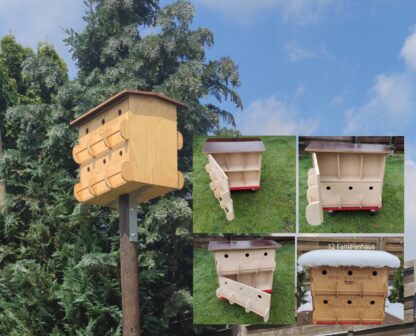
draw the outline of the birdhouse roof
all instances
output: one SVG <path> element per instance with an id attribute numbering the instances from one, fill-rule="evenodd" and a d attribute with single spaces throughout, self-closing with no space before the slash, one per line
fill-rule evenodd
<path id="1" fill-rule="evenodd" d="M 389 154 L 390 150 L 387 145 L 379 144 L 364 144 L 350 143 L 328 142 L 311 142 L 305 149 L 306 152 L 327 152 L 344 153 L 348 153 L 379 154 Z"/>
<path id="2" fill-rule="evenodd" d="M 205 143 L 202 150 L 205 153 L 211 154 L 220 153 L 232 153 L 255 152 L 264 152 L 265 148 L 264 144 L 260 138 L 209 138 Z"/>
<path id="3" fill-rule="evenodd" d="M 208 250 L 213 251 L 237 250 L 260 249 L 271 249 L 271 248 L 275 249 L 281 246 L 273 240 L 248 240 L 246 241 L 210 241 L 208 246 Z"/>
<path id="4" fill-rule="evenodd" d="M 155 92 L 148 91 L 130 90 L 123 90 L 103 102 L 70 122 L 70 125 L 77 125 L 88 120 L 94 116 L 94 115 L 98 114 L 103 111 L 109 106 L 124 99 L 125 98 L 130 95 L 148 96 L 163 100 L 174 105 L 178 107 L 184 107 L 185 105 L 181 102 L 177 100 L 167 97 L 159 93 Z"/>
<path id="5" fill-rule="evenodd" d="M 396 268 L 400 266 L 400 259 L 397 257 L 385 251 L 365 250 L 314 250 L 306 253 L 299 257 L 298 262 L 299 266 L 306 268 L 323 266 L 336 267 L 352 266 L 359 267 L 368 267 L 381 268 L 383 267 Z"/>

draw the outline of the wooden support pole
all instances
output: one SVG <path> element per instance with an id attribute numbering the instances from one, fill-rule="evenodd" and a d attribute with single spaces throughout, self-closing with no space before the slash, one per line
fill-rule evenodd
<path id="1" fill-rule="evenodd" d="M 129 201 L 129 194 L 119 196 L 119 212 L 120 234 L 120 272 L 122 301 L 123 323 L 123 336 L 140 336 L 139 303 L 138 261 L 137 243 L 130 241 L 130 220 L 131 205 Z"/>

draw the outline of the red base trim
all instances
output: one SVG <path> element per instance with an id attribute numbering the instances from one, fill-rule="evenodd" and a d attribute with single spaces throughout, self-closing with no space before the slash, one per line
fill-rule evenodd
<path id="1" fill-rule="evenodd" d="M 267 289 L 265 290 L 262 291 L 266 293 L 272 294 L 272 289 Z"/>
<path id="2" fill-rule="evenodd" d="M 231 192 L 232 191 L 243 190 L 258 190 L 262 187 L 258 186 L 246 186 L 242 187 L 230 187 Z"/>
<path id="3" fill-rule="evenodd" d="M 226 301 L 226 298 L 222 296 L 220 298 L 221 301 Z"/>
<path id="4" fill-rule="evenodd" d="M 363 207 L 324 207 L 323 210 L 326 211 L 361 211 L 359 210 L 366 211 L 375 210 L 377 211 L 382 209 L 384 207 L 372 206 L 367 206 Z"/>
<path id="5" fill-rule="evenodd" d="M 381 325 L 385 323 L 383 322 L 365 322 L 347 321 L 334 322 L 330 321 L 316 321 L 315 324 L 326 325 L 337 325 L 335 324 L 344 325 Z"/>

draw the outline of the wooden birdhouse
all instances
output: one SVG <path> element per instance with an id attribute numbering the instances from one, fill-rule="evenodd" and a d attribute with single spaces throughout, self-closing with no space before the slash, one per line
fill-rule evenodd
<path id="1" fill-rule="evenodd" d="M 392 254 L 382 251 L 360 250 L 316 250 L 302 255 L 298 261 L 300 266 L 309 270 L 313 308 L 313 323 L 318 324 L 383 324 L 385 319 L 385 306 L 388 293 L 388 274 L 389 268 L 396 268 L 400 266 L 400 260 Z"/>
<path id="2" fill-rule="evenodd" d="M 308 181 L 306 217 L 309 224 L 314 225 L 320 225 L 323 221 L 323 211 L 333 212 L 339 210 L 364 210 L 372 212 L 382 209 L 382 195 L 386 156 L 391 152 L 387 146 L 378 144 L 360 144 L 344 143 L 314 142 L 306 147 L 305 151 L 312 153 L 313 166 L 308 173 Z"/>
<path id="3" fill-rule="evenodd" d="M 73 148 L 73 158 L 80 166 L 80 182 L 74 186 L 74 196 L 78 201 L 96 205 L 111 206 L 117 206 L 116 201 L 120 195 L 137 192 L 137 202 L 141 203 L 175 190 L 182 188 L 184 181 L 182 173 L 178 171 L 178 150 L 182 148 L 183 143 L 182 136 L 177 130 L 177 109 L 185 105 L 177 101 L 153 92 L 124 90 L 72 121 L 71 125 L 78 126 L 79 130 L 78 144 Z"/>
<path id="4" fill-rule="evenodd" d="M 273 274 L 276 268 L 275 256 L 275 252 L 279 245 L 274 240 L 253 240 L 249 241 L 233 241 L 229 242 L 217 241 L 212 241 L 209 243 L 208 250 L 213 251 L 215 260 L 216 270 L 218 277 L 218 288 L 215 295 L 222 300 L 228 300 L 230 304 L 237 304 L 245 308 L 246 313 L 253 312 L 263 317 L 266 323 L 269 319 L 273 281 Z"/>
<path id="5" fill-rule="evenodd" d="M 236 190 L 255 190 L 260 189 L 261 167 L 262 154 L 266 149 L 260 138 L 211 138 L 206 141 L 202 151 L 208 155 L 208 162 L 206 166 L 206 170 L 209 175 L 211 180 L 210 187 L 226 214 L 226 218 L 230 221 L 234 219 L 234 212 L 233 203 L 230 192 Z"/>

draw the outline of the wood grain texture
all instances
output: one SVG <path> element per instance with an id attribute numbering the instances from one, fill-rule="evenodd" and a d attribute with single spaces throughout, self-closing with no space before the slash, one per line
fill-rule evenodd
<path id="1" fill-rule="evenodd" d="M 129 241 L 129 195 L 121 195 L 119 201 L 120 242 L 120 270 L 121 288 L 122 300 L 123 322 L 123 336 L 140 336 L 140 326 L 139 293 L 138 256 L 137 248 L 137 244 Z"/>

